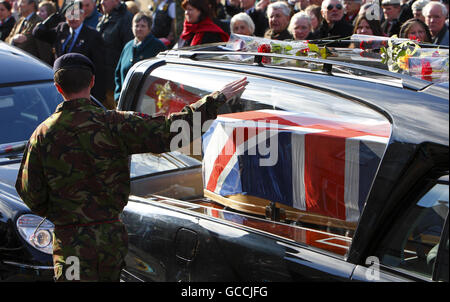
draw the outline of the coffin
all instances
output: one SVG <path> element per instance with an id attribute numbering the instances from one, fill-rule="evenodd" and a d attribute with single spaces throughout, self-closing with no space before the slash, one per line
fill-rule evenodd
<path id="1" fill-rule="evenodd" d="M 315 117 L 310 115 L 274 110 L 260 110 L 219 115 L 202 138 L 204 195 L 217 202 L 238 210 L 260 215 L 266 215 L 267 208 L 270 204 L 282 209 L 288 220 L 345 228 L 354 229 L 358 220 L 388 141 L 391 129 L 389 123 L 384 120 L 354 120 L 350 123 L 336 117 Z"/>

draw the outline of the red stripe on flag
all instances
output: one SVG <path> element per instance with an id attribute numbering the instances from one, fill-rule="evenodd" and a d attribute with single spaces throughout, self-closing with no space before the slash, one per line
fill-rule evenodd
<path id="1" fill-rule="evenodd" d="M 344 194 L 345 176 L 345 138 L 327 135 L 315 134 L 307 134 L 305 137 L 305 186 L 306 210 L 315 213 L 344 220 L 346 219 L 345 210 Z"/>
<path id="2" fill-rule="evenodd" d="M 217 157 L 214 162 L 212 171 L 210 176 L 208 180 L 207 189 L 212 192 L 214 192 L 216 188 L 218 179 L 220 175 L 230 160 L 233 155 L 236 151 L 236 145 L 234 140 L 236 129 L 234 129 L 232 133 L 228 138 L 226 143 L 222 149 L 220 154 Z"/>
<path id="3" fill-rule="evenodd" d="M 206 188 L 210 191 L 214 192 L 216 188 L 218 180 L 223 171 L 233 156 L 236 152 L 236 146 L 238 146 L 249 139 L 257 135 L 259 132 L 265 129 L 245 128 L 240 128 L 235 128 L 231 134 L 228 138 L 226 143 L 217 157 L 214 162 L 213 169 L 209 178 Z M 243 130 L 243 137 L 241 137 L 242 141 L 237 141 L 237 135 L 236 133 L 238 129 L 241 131 Z M 251 131 L 251 135 L 249 135 L 249 129 L 255 129 L 255 131 Z"/>

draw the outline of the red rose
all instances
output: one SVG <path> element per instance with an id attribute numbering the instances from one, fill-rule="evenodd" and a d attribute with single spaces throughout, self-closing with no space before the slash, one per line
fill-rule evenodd
<path id="1" fill-rule="evenodd" d="M 432 81 L 432 77 L 431 76 L 432 72 L 432 68 L 430 62 L 426 61 L 425 61 L 423 62 L 422 63 L 422 68 L 421 72 L 422 78 L 423 80 Z"/>
<path id="2" fill-rule="evenodd" d="M 365 48 L 365 42 L 363 41 L 361 41 L 359 46 L 360 48 L 360 49 L 364 50 Z"/>
<path id="3" fill-rule="evenodd" d="M 420 42 L 420 38 L 415 36 L 416 35 L 409 35 L 409 39 L 411 40 Z"/>
<path id="4" fill-rule="evenodd" d="M 258 52 L 266 53 L 270 53 L 271 49 L 270 45 L 268 44 L 261 44 L 258 48 Z"/>
<path id="5" fill-rule="evenodd" d="M 269 44 L 261 44 L 258 48 L 258 52 L 265 53 L 269 53 L 271 52 L 271 48 Z M 264 63 L 266 64 L 271 62 L 271 58 L 269 57 L 262 57 L 262 63 Z"/>

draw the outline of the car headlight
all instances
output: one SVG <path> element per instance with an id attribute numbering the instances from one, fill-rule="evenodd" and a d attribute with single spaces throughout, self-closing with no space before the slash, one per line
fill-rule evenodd
<path id="1" fill-rule="evenodd" d="M 25 241 L 40 251 L 48 254 L 52 254 L 53 250 L 52 242 L 53 238 L 54 224 L 47 220 L 43 221 L 43 218 L 39 216 L 31 214 L 26 214 L 19 217 L 16 224 L 18 229 L 19 233 Z"/>

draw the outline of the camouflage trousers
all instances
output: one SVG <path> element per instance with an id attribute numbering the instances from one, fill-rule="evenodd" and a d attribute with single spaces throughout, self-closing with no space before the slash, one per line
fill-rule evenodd
<path id="1" fill-rule="evenodd" d="M 68 228 L 55 228 L 53 240 L 53 251 L 54 277 L 55 281 L 99 281 L 112 282 L 120 280 L 120 273 L 125 264 L 125 259 L 128 249 L 128 236 L 124 225 L 120 222 L 116 222 L 87 226 Z"/>

